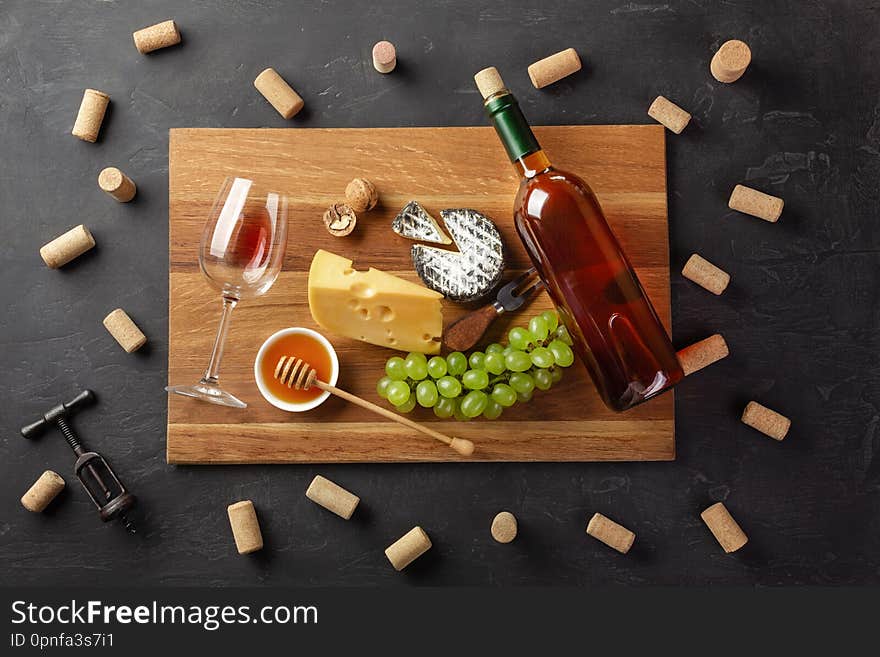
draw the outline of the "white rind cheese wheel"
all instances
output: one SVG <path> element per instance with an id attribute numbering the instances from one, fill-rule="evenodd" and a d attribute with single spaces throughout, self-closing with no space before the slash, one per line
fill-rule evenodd
<path id="1" fill-rule="evenodd" d="M 501 280 L 505 266 L 501 236 L 498 230 L 491 220 L 472 209 L 450 209 L 441 211 L 441 217 L 458 251 L 453 251 L 421 244 L 413 245 L 411 252 L 414 267 L 425 285 L 454 301 L 471 302 L 487 296 Z"/>

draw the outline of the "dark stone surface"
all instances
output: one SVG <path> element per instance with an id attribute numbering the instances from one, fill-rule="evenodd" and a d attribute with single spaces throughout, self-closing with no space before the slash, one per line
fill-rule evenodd
<path id="1" fill-rule="evenodd" d="M 880 584 L 880 434 L 877 205 L 880 198 L 880 11 L 876 2 L 510 2 L 489 4 L 470 2 L 56 2 L 3 0 L 0 9 L 0 195 L 3 230 L 0 347 L 2 390 L 0 556 L 4 583 L 387 585 L 450 584 Z M 267 64 L 276 67 L 307 100 L 296 126 L 397 126 L 485 124 L 471 74 L 487 64 L 499 65 L 533 123 L 644 123 L 649 102 L 661 92 L 695 114 L 685 134 L 668 140 L 670 213 L 673 271 L 696 249 L 732 273 L 732 288 L 719 299 L 673 274 L 674 339 L 678 347 L 720 330 L 731 344 L 731 357 L 678 387 L 678 461 L 652 464 L 351 465 L 319 467 L 170 467 L 164 461 L 167 308 L 167 133 L 177 126 L 288 127 L 252 88 L 253 77 Z M 117 526 L 103 526 L 71 474 L 72 458 L 57 433 L 27 444 L 17 427 L 85 386 L 96 389 L 101 403 L 73 421 L 88 443 L 106 455 L 142 502 L 141 534 L 131 539 Z M 46 270 L 36 252 L 43 242 L 82 221 L 92 228 L 100 247 L 62 271 Z M 226 518 L 226 503 L 247 497 L 258 505 L 268 549 L 250 559 L 235 555 Z M 530 87 L 525 70 L 530 61 L 574 45 L 585 59 L 586 71 L 539 93 Z M 318 471 L 357 492 L 365 501 L 348 524 L 308 502 L 303 490 Z M 776 226 L 726 209 L 728 191 L 741 180 L 785 198 L 786 210 Z M 85 144 L 69 135 L 84 86 L 108 91 L 114 101 L 98 145 Z M 752 540 L 739 554 L 724 556 L 698 517 L 701 508 L 723 499 Z M 711 52 L 732 36 L 752 44 L 756 60 L 742 81 L 719 85 L 707 73 Z M 417 522 L 430 533 L 436 548 L 401 575 L 389 568 L 382 549 Z M 596 510 L 620 520 L 639 534 L 632 553 L 624 558 L 583 535 L 586 520 Z M 48 514 L 28 514 L 17 499 L 44 468 L 57 469 L 72 484 Z M 778 444 L 739 423 L 739 412 L 751 397 L 794 418 L 790 437 Z M 125 355 L 100 325 L 105 313 L 125 306 L 151 339 L 149 350 Z M 143 57 L 132 46 L 130 31 L 171 16 L 179 21 L 184 45 Z M 116 204 L 96 188 L 96 175 L 106 165 L 117 165 L 136 179 L 140 194 L 132 205 Z M 519 517 L 522 537 L 507 547 L 489 538 L 490 518 L 503 507 Z M 400 69 L 389 77 L 373 73 L 370 46 L 383 37 L 398 45 Z"/>

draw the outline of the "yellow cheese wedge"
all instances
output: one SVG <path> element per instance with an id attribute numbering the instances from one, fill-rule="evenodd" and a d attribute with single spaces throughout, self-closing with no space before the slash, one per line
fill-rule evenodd
<path id="1" fill-rule="evenodd" d="M 353 269 L 351 260 L 323 250 L 317 250 L 309 271 L 308 292 L 310 310 L 315 322 L 328 331 L 377 345 L 394 349 L 432 354 L 439 353 L 442 329 L 441 294 L 422 286 L 372 268 L 365 272 Z"/>

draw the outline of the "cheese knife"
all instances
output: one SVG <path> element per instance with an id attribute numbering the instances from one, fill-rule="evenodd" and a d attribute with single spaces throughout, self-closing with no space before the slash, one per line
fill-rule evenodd
<path id="1" fill-rule="evenodd" d="M 493 321 L 502 313 L 516 311 L 545 287 L 537 275 L 535 268 L 530 268 L 502 287 L 498 292 L 495 301 L 465 315 L 448 326 L 443 335 L 443 345 L 453 351 L 466 351 L 472 348 L 482 337 Z"/>

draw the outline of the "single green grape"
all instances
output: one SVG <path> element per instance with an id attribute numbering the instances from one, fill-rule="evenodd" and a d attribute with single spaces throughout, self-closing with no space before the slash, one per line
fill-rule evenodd
<path id="1" fill-rule="evenodd" d="M 563 377 L 563 370 L 560 366 L 555 366 L 550 368 L 551 378 L 554 384 L 559 382 Z"/>
<path id="2" fill-rule="evenodd" d="M 532 376 L 524 372 L 511 374 L 509 381 L 509 386 L 519 394 L 531 393 L 535 387 L 535 383 Z"/>
<path id="3" fill-rule="evenodd" d="M 441 419 L 446 419 L 453 416 L 455 408 L 455 404 L 454 400 L 443 397 L 438 397 L 437 401 L 433 408 L 435 416 Z"/>
<path id="4" fill-rule="evenodd" d="M 574 360 L 574 355 L 571 348 L 561 340 L 557 339 L 550 342 L 547 348 L 551 351 L 555 359 L 555 362 L 561 367 L 567 367 L 573 364 Z"/>
<path id="5" fill-rule="evenodd" d="M 494 375 L 500 375 L 507 369 L 505 357 L 499 352 L 486 353 L 484 364 L 484 369 Z"/>
<path id="6" fill-rule="evenodd" d="M 524 372 L 533 366 L 531 360 L 528 354 L 522 351 L 516 350 L 508 354 L 505 359 L 507 368 L 513 372 Z"/>
<path id="7" fill-rule="evenodd" d="M 530 352 L 529 351 L 529 356 L 533 365 L 539 368 L 550 368 L 555 362 L 554 354 L 547 347 L 537 347 Z"/>
<path id="8" fill-rule="evenodd" d="M 482 413 L 484 417 L 490 420 L 497 419 L 501 415 L 503 411 L 503 407 L 499 404 L 491 399 L 489 399 Z"/>
<path id="9" fill-rule="evenodd" d="M 451 353 L 446 357 L 448 374 L 452 376 L 459 376 L 467 370 L 468 366 L 468 362 L 466 357 L 463 353 L 455 351 Z"/>
<path id="10" fill-rule="evenodd" d="M 416 399 L 420 406 L 427 408 L 433 407 L 438 402 L 438 391 L 434 382 L 429 380 L 422 380 L 416 388 Z"/>
<path id="11" fill-rule="evenodd" d="M 489 400 L 488 396 L 484 392 L 477 390 L 473 390 L 462 398 L 460 404 L 461 413 L 467 417 L 472 418 L 479 416 L 485 409 Z"/>
<path id="12" fill-rule="evenodd" d="M 427 357 L 424 353 L 420 352 L 409 352 L 406 357 L 407 359 L 419 361 L 423 363 L 427 363 Z"/>
<path id="13" fill-rule="evenodd" d="M 388 401 L 395 406 L 399 406 L 406 403 L 412 394 L 409 386 L 405 381 L 395 380 L 389 384 L 386 390 Z"/>
<path id="14" fill-rule="evenodd" d="M 455 377 L 447 375 L 447 376 L 442 377 L 436 382 L 436 386 L 440 395 L 447 398 L 456 398 L 461 392 L 461 383 Z"/>
<path id="15" fill-rule="evenodd" d="M 497 353 L 501 353 L 504 348 L 501 344 L 497 343 L 492 343 L 486 347 L 485 352 L 487 354 Z"/>
<path id="16" fill-rule="evenodd" d="M 403 358 L 395 356 L 388 359 L 385 366 L 386 375 L 393 380 L 402 380 L 406 378 L 405 362 Z"/>
<path id="17" fill-rule="evenodd" d="M 481 390 L 487 387 L 489 382 L 487 371 L 473 369 L 466 372 L 462 376 L 462 383 L 464 387 L 473 390 Z"/>
<path id="18" fill-rule="evenodd" d="M 559 326 L 555 333 L 556 339 L 563 341 L 566 345 L 571 346 L 573 342 L 569 333 L 565 326 Z"/>
<path id="19" fill-rule="evenodd" d="M 468 421 L 473 418 L 466 415 L 462 412 L 460 400 L 452 400 L 454 404 L 454 408 L 453 415 L 457 421 Z"/>
<path id="20" fill-rule="evenodd" d="M 509 331 L 508 336 L 509 346 L 517 350 L 525 350 L 532 341 L 534 336 L 526 329 L 521 327 L 515 327 Z"/>
<path id="21" fill-rule="evenodd" d="M 528 329 L 537 342 L 543 341 L 547 337 L 549 330 L 547 323 L 542 315 L 538 315 L 531 318 L 528 325 Z"/>
<path id="22" fill-rule="evenodd" d="M 553 383 L 551 373 L 546 369 L 537 369 L 532 375 L 534 379 L 536 388 L 543 391 L 550 389 Z"/>
<path id="23" fill-rule="evenodd" d="M 415 395 L 410 395 L 407 401 L 400 405 L 396 405 L 395 410 L 401 413 L 409 413 L 415 407 L 416 401 Z"/>
<path id="24" fill-rule="evenodd" d="M 524 403 L 530 401 L 533 396 L 533 390 L 526 393 L 517 393 L 517 400 Z"/>
<path id="25" fill-rule="evenodd" d="M 376 391 L 379 397 L 385 399 L 387 398 L 387 389 L 389 385 L 393 380 L 389 376 L 385 376 L 380 378 L 376 386 Z"/>
<path id="26" fill-rule="evenodd" d="M 552 332 L 556 330 L 558 326 L 558 314 L 552 310 L 548 310 L 541 313 L 541 317 L 543 318 L 547 325 L 548 331 Z"/>
<path id="27" fill-rule="evenodd" d="M 472 353 L 469 357 L 468 361 L 469 365 L 472 370 L 481 370 L 485 369 L 485 361 L 486 355 L 482 352 L 477 351 Z"/>
<path id="28" fill-rule="evenodd" d="M 513 406 L 516 401 L 516 391 L 509 385 L 502 383 L 498 383 L 493 388 L 491 394 L 492 400 L 503 407 L 508 407 Z"/>
<path id="29" fill-rule="evenodd" d="M 427 377 L 427 363 L 424 354 L 420 354 L 410 353 L 405 360 L 404 366 L 407 376 L 414 380 L 419 381 Z M 421 355 L 421 358 L 416 357 Z"/>
<path id="30" fill-rule="evenodd" d="M 429 375 L 434 379 L 438 379 L 447 374 L 447 364 L 445 359 L 438 356 L 433 356 L 427 363 L 427 370 Z"/>

